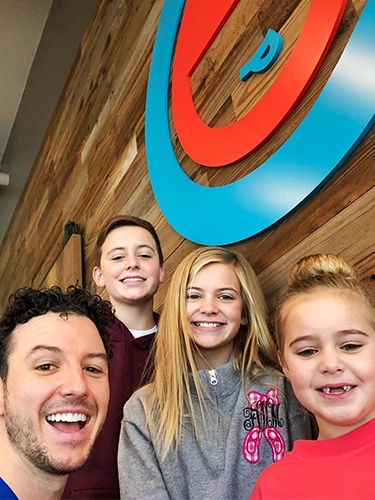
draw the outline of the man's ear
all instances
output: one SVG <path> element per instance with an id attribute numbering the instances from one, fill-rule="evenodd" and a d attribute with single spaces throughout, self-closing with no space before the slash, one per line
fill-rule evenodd
<path id="1" fill-rule="evenodd" d="M 0 417 L 4 416 L 4 383 L 2 379 L 0 379 Z"/>
<path id="2" fill-rule="evenodd" d="M 101 267 L 95 266 L 92 273 L 93 278 L 97 286 L 102 288 L 105 286 L 105 282 L 103 274 L 100 268 Z"/>

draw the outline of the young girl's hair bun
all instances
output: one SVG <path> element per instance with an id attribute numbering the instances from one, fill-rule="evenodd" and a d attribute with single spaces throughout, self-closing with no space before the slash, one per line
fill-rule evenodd
<path id="1" fill-rule="evenodd" d="M 306 256 L 302 258 L 295 264 L 290 273 L 288 280 L 288 286 L 284 289 L 274 313 L 273 323 L 275 336 L 280 353 L 284 350 L 284 322 L 288 309 L 286 305 L 297 296 L 317 292 L 323 291 L 352 292 L 362 299 L 368 309 L 371 320 L 375 328 L 375 299 L 369 288 L 356 274 L 353 268 L 339 256 L 332 254 L 319 253 Z"/>
<path id="2" fill-rule="evenodd" d="M 324 278 L 329 277 L 337 277 L 349 281 L 358 279 L 354 270 L 354 269 L 341 258 L 339 256 L 332 254 L 319 253 L 306 256 L 302 258 L 296 263 L 291 272 L 288 279 L 288 286 L 299 285 L 313 281 L 324 281 Z"/>

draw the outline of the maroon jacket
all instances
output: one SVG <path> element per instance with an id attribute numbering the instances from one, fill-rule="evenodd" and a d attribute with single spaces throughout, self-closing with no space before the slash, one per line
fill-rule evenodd
<path id="1" fill-rule="evenodd" d="M 62 499 L 120 499 L 117 462 L 117 454 L 119 437 L 124 404 L 139 386 L 147 359 L 156 334 L 152 334 L 136 339 L 132 335 L 126 326 L 116 318 L 114 323 L 108 327 L 113 347 L 113 356 L 110 361 L 109 366 L 110 398 L 108 412 L 104 426 L 94 445 L 90 458 L 84 467 L 78 471 L 70 475 Z M 158 315 L 154 313 L 155 322 L 158 323 Z"/>

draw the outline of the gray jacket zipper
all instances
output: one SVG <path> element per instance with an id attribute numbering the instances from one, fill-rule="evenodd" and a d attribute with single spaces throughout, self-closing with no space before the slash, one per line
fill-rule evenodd
<path id="1" fill-rule="evenodd" d="M 210 376 L 210 381 L 211 385 L 217 385 L 218 381 L 216 376 L 216 372 L 215 369 L 213 369 L 208 371 Z"/>

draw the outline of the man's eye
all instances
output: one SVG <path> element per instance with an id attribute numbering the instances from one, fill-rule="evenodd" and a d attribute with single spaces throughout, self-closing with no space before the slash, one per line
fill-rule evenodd
<path id="1" fill-rule="evenodd" d="M 43 364 L 36 367 L 36 369 L 40 371 L 50 371 L 56 368 L 55 365 L 49 364 Z"/>
<path id="2" fill-rule="evenodd" d="M 317 351 L 317 349 L 309 348 L 302 350 L 298 352 L 297 353 L 298 356 L 305 357 L 309 357 L 314 355 Z"/>

